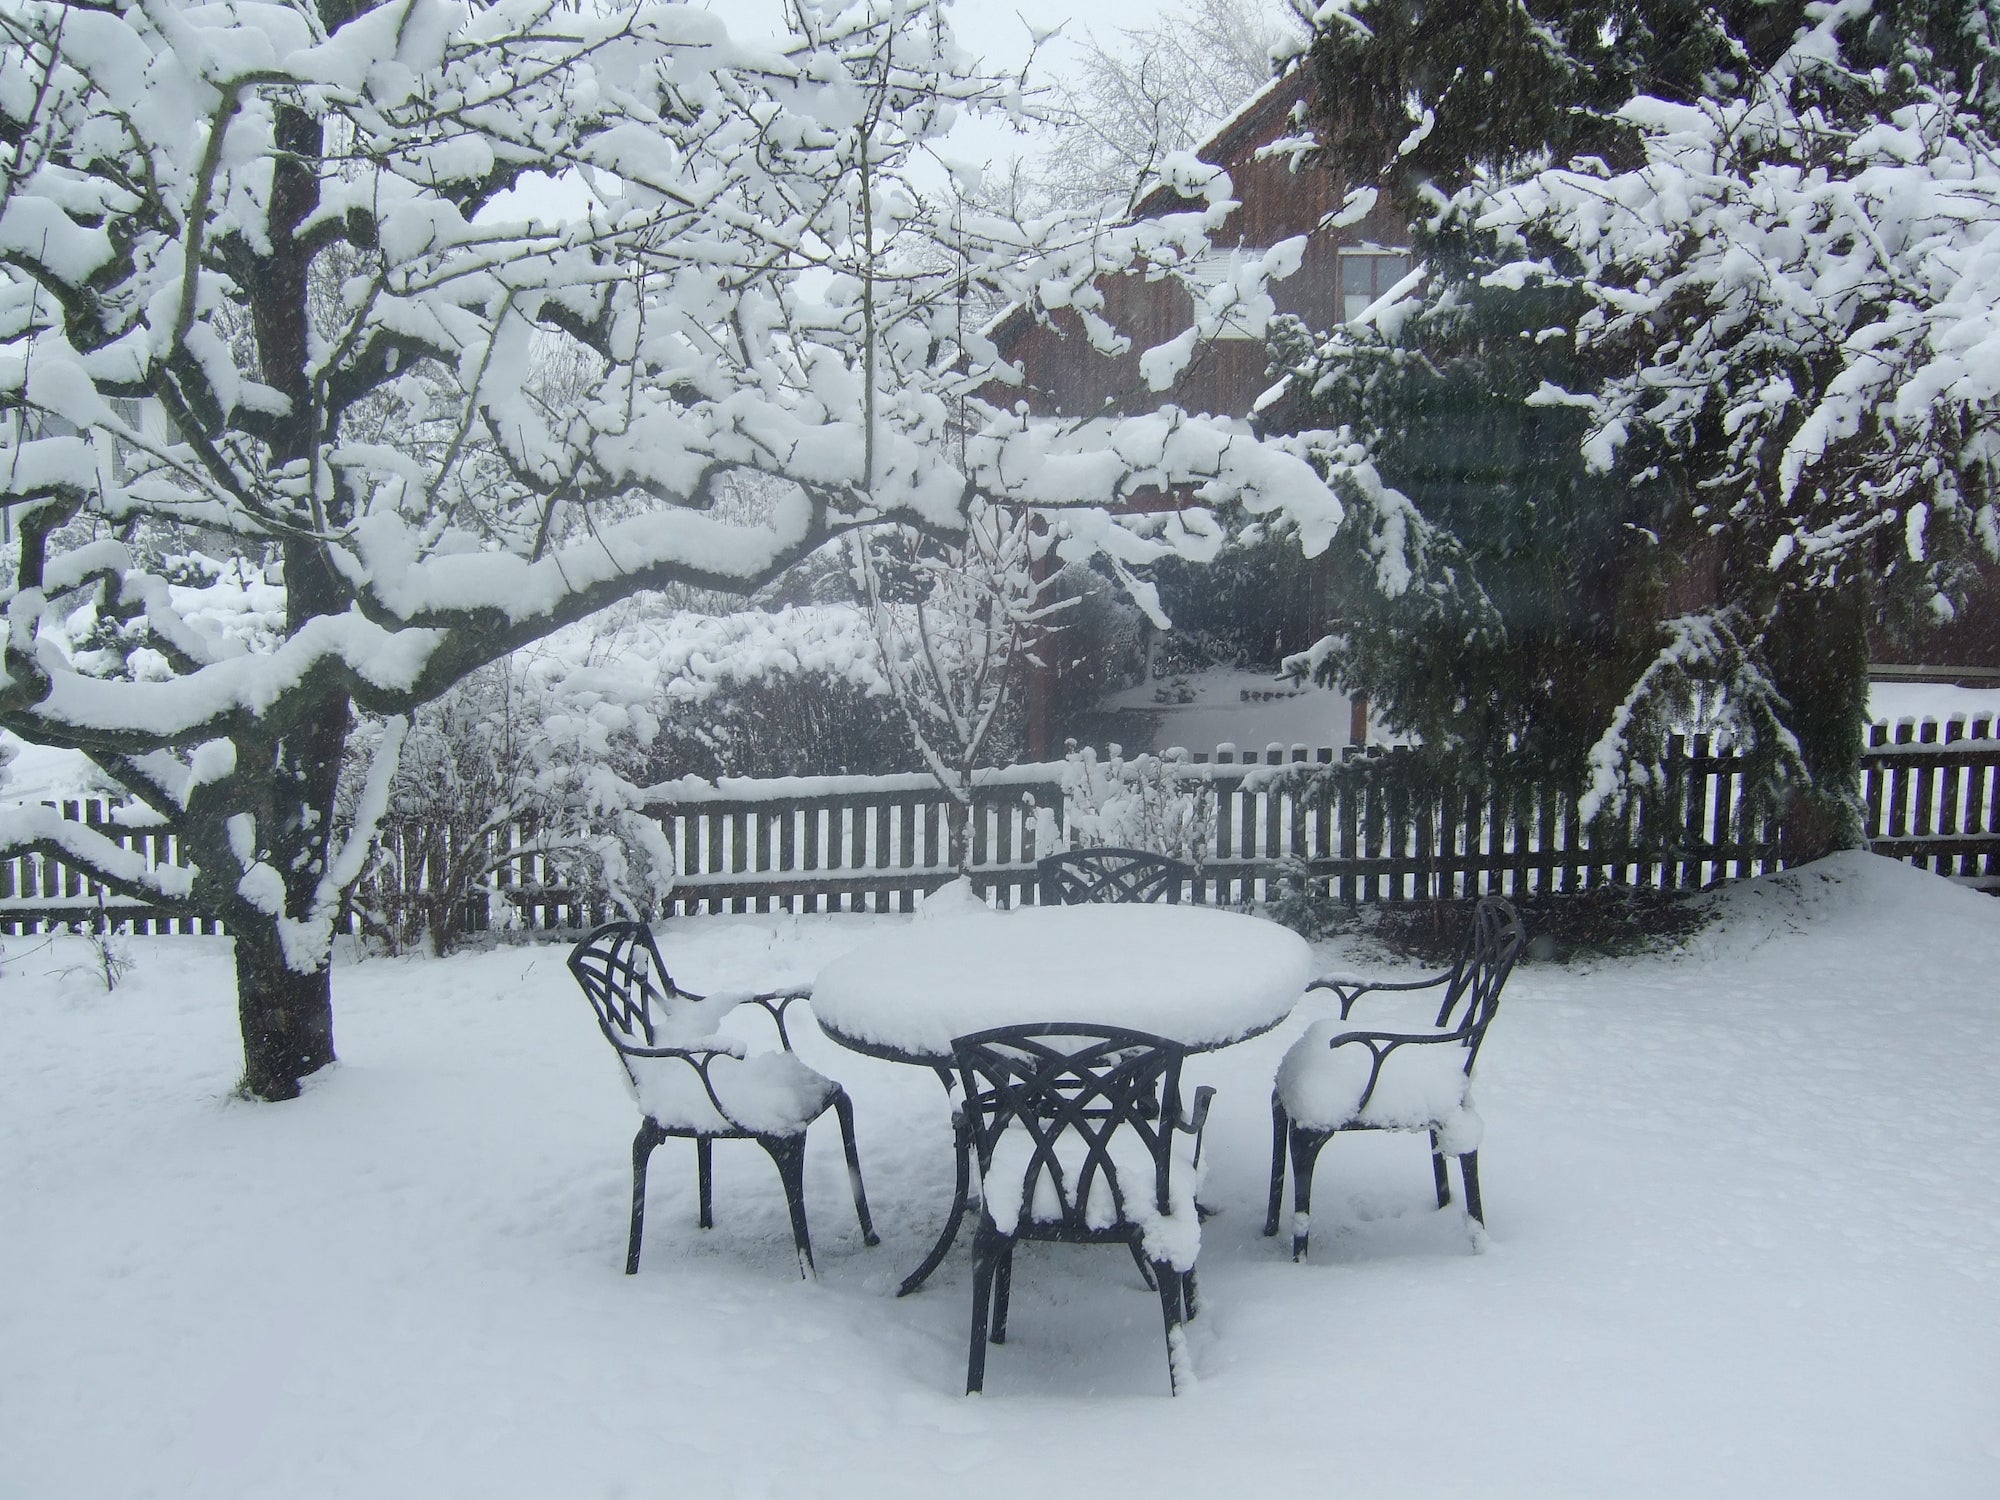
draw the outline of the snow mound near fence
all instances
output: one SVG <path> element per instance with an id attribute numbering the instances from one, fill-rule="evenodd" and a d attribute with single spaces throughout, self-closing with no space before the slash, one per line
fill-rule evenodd
<path id="1" fill-rule="evenodd" d="M 1857 850 L 1841 852 L 1785 871 L 1729 883 L 1699 898 L 1719 919 L 1703 938 L 1718 955 L 1746 943 L 1763 944 L 1776 932 L 1809 930 L 1838 939 L 1855 939 L 1872 929 L 1922 934 L 1946 950 L 1963 942 L 1971 931 L 2000 937 L 2000 899 L 1954 883 L 1897 860 Z"/>

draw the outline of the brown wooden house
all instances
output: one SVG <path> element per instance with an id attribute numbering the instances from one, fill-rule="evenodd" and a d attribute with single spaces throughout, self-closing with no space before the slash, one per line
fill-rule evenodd
<path id="1" fill-rule="evenodd" d="M 1234 250 L 1263 250 L 1298 235 L 1308 242 L 1299 271 L 1271 285 L 1276 312 L 1296 314 L 1314 329 L 1327 327 L 1358 312 L 1407 273 L 1410 263 L 1397 217 L 1384 209 L 1343 230 L 1320 228 L 1338 209 L 1347 187 L 1336 172 L 1319 168 L 1294 175 L 1285 156 L 1259 158 L 1260 149 L 1303 131 L 1294 114 L 1304 95 L 1305 73 L 1297 68 L 1270 83 L 1196 148 L 1199 157 L 1229 172 L 1238 204 L 1214 245 L 1210 274 L 1220 276 Z M 1132 341 L 1130 351 L 1114 359 L 1092 349 L 1074 312 L 1059 310 L 1041 317 L 1019 305 L 1002 316 L 992 331 L 1004 355 L 1023 366 L 1025 387 L 990 391 L 995 400 L 1026 400 L 1037 410 L 1068 415 L 1137 411 L 1169 403 L 1197 412 L 1248 415 L 1255 400 L 1270 385 L 1262 326 L 1241 325 L 1200 352 L 1170 391 L 1151 391 L 1138 374 L 1139 354 L 1185 330 L 1193 316 L 1192 299 L 1182 282 L 1134 275 L 1107 279 L 1103 285 L 1108 319 Z M 1141 201 L 1139 217 L 1157 216 L 1190 206 L 1170 189 L 1160 186 Z M 1197 266 L 1191 279 L 1202 283 L 1205 268 Z"/>
<path id="2" fill-rule="evenodd" d="M 1271 283 L 1273 309 L 1320 329 L 1355 315 L 1406 275 L 1411 265 L 1400 219 L 1383 209 L 1343 229 L 1321 227 L 1338 211 L 1348 185 L 1324 167 L 1294 174 L 1286 155 L 1260 156 L 1263 148 L 1305 131 L 1296 114 L 1307 86 L 1304 70 L 1296 67 L 1267 85 L 1195 149 L 1199 158 L 1228 171 L 1238 205 L 1189 280 L 1202 287 L 1227 272 L 1233 253 L 1264 250 L 1299 235 L 1307 240 L 1301 264 L 1290 277 Z M 1067 308 L 1040 314 L 1018 305 L 1001 316 L 991 331 L 1005 358 L 1020 363 L 1024 385 L 988 388 L 987 396 L 1000 405 L 1025 400 L 1037 411 L 1074 416 L 1126 414 L 1171 404 L 1193 412 L 1246 416 L 1271 384 L 1263 324 L 1245 321 L 1201 348 L 1169 390 L 1152 391 L 1139 374 L 1139 355 L 1188 328 L 1194 314 L 1193 297 L 1181 280 L 1127 275 L 1101 282 L 1107 320 L 1131 341 L 1127 352 L 1113 358 L 1092 348 L 1078 316 Z M 1302 560 L 1296 576 L 1285 581 L 1288 611 L 1315 634 L 1328 617 L 1324 570 Z M 1031 673 L 1028 693 L 1030 754 L 1045 756 L 1061 743 L 1064 728 L 1049 719 L 1053 684 L 1046 672 Z M 1158 187 L 1139 203 L 1138 217 L 1163 215 L 1192 206 L 1169 188 Z M 1161 510 L 1184 502 L 1184 497 L 1162 493 L 1136 503 Z"/>
<path id="3" fill-rule="evenodd" d="M 1295 314 L 1311 329 L 1324 329 L 1355 316 L 1407 274 L 1411 266 L 1402 219 L 1386 205 L 1346 227 L 1330 227 L 1349 186 L 1334 163 L 1294 173 L 1286 153 L 1262 154 L 1264 148 L 1307 131 L 1299 116 L 1307 85 L 1305 69 L 1296 66 L 1260 91 L 1195 149 L 1199 157 L 1228 171 L 1238 205 L 1213 243 L 1213 275 L 1223 274 L 1232 251 L 1265 249 L 1298 235 L 1307 240 L 1300 268 L 1270 286 L 1275 312 Z M 1003 355 L 1023 369 L 1023 386 L 988 388 L 988 398 L 1004 405 L 1025 399 L 1036 411 L 1075 416 L 1129 413 L 1171 404 L 1193 412 L 1247 416 L 1275 378 L 1269 370 L 1263 328 L 1246 323 L 1201 349 L 1169 391 L 1151 391 L 1139 374 L 1139 355 L 1190 326 L 1193 299 L 1180 281 L 1127 275 L 1101 282 L 1107 319 L 1131 341 L 1127 353 L 1112 358 L 1093 349 L 1076 314 L 1065 309 L 1040 314 L 1018 305 L 1002 315 L 991 329 Z M 1967 611 L 1916 649 L 1885 646 L 1877 653 L 1897 660 L 1878 669 L 1878 676 L 2000 687 L 2000 570 L 1992 567 Z M 1290 605 L 1315 634 L 1333 617 L 1337 603 L 1326 598 L 1324 569 L 1302 562 L 1297 577 L 1286 582 Z M 1029 748 L 1039 759 L 1061 745 L 1062 727 L 1049 722 L 1053 681 L 1040 671 L 1029 678 Z M 1141 200 L 1138 216 L 1162 215 L 1191 205 L 1163 186 Z M 1166 509 L 1183 501 L 1164 492 L 1141 506 Z M 1365 705 L 1357 714 L 1351 737 L 1365 739 Z"/>

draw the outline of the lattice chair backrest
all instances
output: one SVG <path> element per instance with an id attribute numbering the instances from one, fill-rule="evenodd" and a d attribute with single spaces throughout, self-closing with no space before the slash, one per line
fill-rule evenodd
<path id="1" fill-rule="evenodd" d="M 607 1039 L 622 1052 L 656 1046 L 664 1006 L 670 998 L 683 996 L 663 966 L 649 926 L 636 920 L 605 923 L 588 934 L 571 952 L 568 963 L 585 994 Z"/>
<path id="2" fill-rule="evenodd" d="M 1075 1024 L 1051 1023 L 995 1029 L 954 1039 L 954 1058 L 991 1207 L 998 1196 L 1014 1194 L 1014 1168 L 1020 1168 L 1020 1216 L 1080 1237 L 1116 1222 L 1134 1223 L 1132 1191 L 1147 1193 L 1156 1212 L 1168 1214 L 1172 1140 L 1178 1117 L 1184 1046 L 1148 1033 Z"/>
<path id="3" fill-rule="evenodd" d="M 1105 847 L 1071 851 L 1046 857 L 1038 863 L 1041 902 L 1045 905 L 1074 905 L 1096 903 L 1180 903 L 1184 888 L 1194 875 L 1193 867 L 1171 857 L 1134 849 Z"/>
<path id="4" fill-rule="evenodd" d="M 1468 1051 L 1475 1054 L 1497 1008 L 1500 994 L 1525 944 L 1525 928 L 1513 905 L 1501 896 L 1485 896 L 1476 903 L 1468 932 L 1453 971 L 1435 1025 L 1462 1034 Z"/>

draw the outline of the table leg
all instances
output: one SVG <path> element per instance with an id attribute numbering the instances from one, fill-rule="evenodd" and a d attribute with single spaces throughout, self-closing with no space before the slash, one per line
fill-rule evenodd
<path id="1" fill-rule="evenodd" d="M 953 1198 L 946 1223 L 939 1238 L 924 1260 L 902 1283 L 897 1293 L 899 1297 L 908 1295 L 920 1288 L 941 1263 L 954 1243 L 969 1204 L 971 1143 L 970 1128 L 961 1109 L 954 1115 L 954 1142 L 956 1162 L 956 1179 Z"/>

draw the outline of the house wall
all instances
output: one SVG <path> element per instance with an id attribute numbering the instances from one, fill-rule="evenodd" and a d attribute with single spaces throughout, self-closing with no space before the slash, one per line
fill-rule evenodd
<path id="1" fill-rule="evenodd" d="M 1192 298 L 1180 281 L 1126 274 L 1101 281 L 1107 319 L 1131 340 L 1130 350 L 1114 358 L 1092 348 L 1075 313 L 1060 309 L 1039 320 L 1017 310 L 995 332 L 1004 355 L 1024 372 L 1023 385 L 988 387 L 987 397 L 1003 405 L 1026 399 L 1035 411 L 1074 416 L 1135 413 L 1170 404 L 1198 413 L 1245 416 L 1272 381 L 1262 341 L 1251 336 L 1222 339 L 1202 349 L 1169 391 L 1152 391 L 1139 376 L 1139 355 L 1185 330 L 1193 316 Z M 1309 237 L 1299 271 L 1270 287 L 1276 312 L 1296 315 L 1313 328 L 1329 327 L 1341 318 L 1339 250 L 1365 246 L 1401 248 L 1403 228 L 1385 208 L 1342 230 L 1320 230 L 1321 223 L 1338 209 L 1347 187 L 1336 173 L 1319 166 L 1294 174 L 1287 158 L 1258 159 L 1259 148 L 1292 133 L 1291 111 L 1302 95 L 1302 73 L 1279 81 L 1216 136 L 1201 156 L 1229 171 L 1238 206 L 1213 244 L 1218 251 L 1266 249 L 1293 236 Z M 1140 217 L 1156 216 L 1194 206 L 1162 189 L 1141 202 Z"/>

